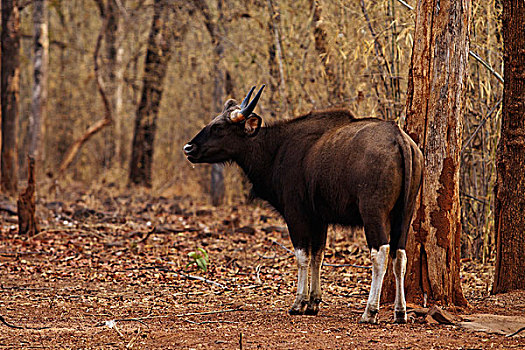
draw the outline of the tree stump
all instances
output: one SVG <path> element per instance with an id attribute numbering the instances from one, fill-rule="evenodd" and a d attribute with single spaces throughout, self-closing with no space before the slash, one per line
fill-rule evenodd
<path id="1" fill-rule="evenodd" d="M 18 215 L 19 234 L 26 234 L 30 236 L 36 235 L 40 230 L 37 218 L 35 214 L 35 191 L 36 187 L 35 180 L 35 161 L 33 157 L 28 156 L 28 185 L 24 192 L 20 193 L 17 203 Z"/>

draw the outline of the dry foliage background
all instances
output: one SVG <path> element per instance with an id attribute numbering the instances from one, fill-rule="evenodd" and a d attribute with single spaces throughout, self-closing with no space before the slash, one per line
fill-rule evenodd
<path id="1" fill-rule="evenodd" d="M 217 23 L 224 51 L 219 61 L 219 68 L 226 72 L 227 97 L 241 99 L 251 85 L 265 83 L 269 85 L 259 104 L 259 113 L 267 122 L 290 117 L 316 109 L 335 105 L 347 107 L 358 116 L 375 116 L 403 123 L 408 72 L 413 38 L 415 1 L 385 0 L 296 1 L 258 0 L 224 2 L 219 12 L 219 0 L 204 1 L 210 9 L 210 18 Z M 122 86 L 122 110 L 114 116 L 114 123 L 87 143 L 58 185 L 53 184 L 42 174 L 55 172 L 68 147 L 95 121 L 103 117 L 104 109 L 97 90 L 93 67 L 93 51 L 102 20 L 96 1 L 78 0 L 49 0 L 50 63 L 49 70 L 48 115 L 44 130 L 44 163 L 40 173 L 40 189 L 59 191 L 73 181 L 88 183 L 113 183 L 118 189 L 126 185 L 135 113 L 140 99 L 144 58 L 153 9 L 151 0 L 121 0 L 121 27 L 116 35 L 122 58 L 123 79 L 116 82 Z M 492 233 L 493 186 L 495 178 L 495 154 L 499 131 L 500 102 L 502 95 L 502 85 L 494 73 L 502 71 L 502 49 L 500 21 L 501 6 L 499 1 L 474 0 L 470 38 L 473 55 L 470 59 L 469 76 L 466 86 L 467 107 L 464 118 L 464 145 L 462 153 L 461 187 L 463 215 L 463 257 L 486 261 L 493 256 L 494 239 Z M 209 190 L 209 166 L 200 166 L 194 169 L 184 159 L 181 148 L 203 124 L 210 120 L 218 111 L 213 101 L 214 81 L 214 45 L 205 24 L 205 16 L 189 2 L 180 4 L 183 9 L 173 26 L 177 38 L 165 81 L 155 146 L 153 191 L 160 195 L 188 195 L 205 198 Z M 28 6 L 20 13 L 22 30 L 19 152 L 20 176 L 24 178 L 28 120 L 31 110 L 32 64 L 32 6 Z M 227 202 L 245 201 L 242 176 L 236 168 L 227 167 Z M 105 81 L 111 74 L 104 42 L 101 58 L 102 76 Z M 274 49 L 278 40 L 281 54 Z"/>

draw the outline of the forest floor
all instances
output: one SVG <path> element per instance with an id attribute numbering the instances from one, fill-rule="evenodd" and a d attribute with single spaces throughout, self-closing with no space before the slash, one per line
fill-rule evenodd
<path id="1" fill-rule="evenodd" d="M 363 325 L 357 323 L 366 303 L 371 277 L 370 263 L 362 233 L 339 229 L 331 229 L 325 261 L 336 266 L 323 267 L 323 304 L 318 316 L 289 316 L 287 312 L 294 298 L 296 269 L 285 225 L 276 213 L 262 205 L 243 205 L 214 208 L 187 198 L 162 198 L 139 193 L 112 195 L 110 190 L 79 191 L 51 200 L 39 200 L 37 210 L 41 220 L 41 233 L 30 238 L 18 235 L 16 218 L 2 199 L 4 210 L 0 210 L 0 349 L 50 348 L 55 349 L 159 348 L 166 349 L 451 349 L 525 348 L 525 331 L 509 338 L 504 336 L 521 327 L 519 323 L 509 323 L 510 316 L 525 316 L 525 291 L 493 296 L 488 294 L 494 268 L 465 261 L 462 272 L 463 288 L 471 308 L 449 310 L 459 322 L 485 314 L 505 316 L 500 334 L 465 329 L 458 323 L 447 325 L 435 322 L 432 318 L 409 313 L 409 323 L 404 325 L 393 324 L 392 305 L 383 305 L 379 325 Z M 208 272 L 201 271 L 188 253 L 200 253 L 201 247 L 209 256 Z M 409 309 L 420 307 L 409 304 Z"/>

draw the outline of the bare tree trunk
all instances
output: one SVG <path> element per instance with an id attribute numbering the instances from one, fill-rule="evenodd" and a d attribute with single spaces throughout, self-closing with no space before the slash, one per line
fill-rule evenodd
<path id="1" fill-rule="evenodd" d="M 334 60 L 330 61 L 328 48 L 327 35 L 322 18 L 322 6 L 319 0 L 314 0 L 313 3 L 314 10 L 313 15 L 314 30 L 315 48 L 318 53 L 321 63 L 323 67 L 324 77 L 327 84 L 328 92 L 328 101 L 331 103 L 335 103 L 339 97 L 338 82 L 333 62 Z"/>
<path id="2" fill-rule="evenodd" d="M 44 151 L 42 143 L 42 127 L 46 118 L 47 112 L 47 82 L 48 60 L 48 51 L 49 47 L 48 32 L 47 0 L 34 0 L 33 5 L 34 41 L 34 76 L 32 96 L 32 113 L 29 118 L 29 154 L 35 161 L 40 169 L 40 161 L 44 159 Z"/>
<path id="3" fill-rule="evenodd" d="M 284 68 L 284 62 L 280 29 L 280 14 L 279 10 L 275 5 L 272 0 L 267 0 L 268 8 L 270 13 L 269 28 L 273 36 L 273 43 L 270 48 L 273 48 L 274 61 L 278 68 L 278 72 L 279 82 L 278 86 L 281 97 L 280 98 L 279 114 L 282 115 L 288 111 L 288 101 L 286 91 L 286 84 Z M 269 54 L 273 54 L 271 50 Z M 270 65 L 271 69 L 275 69 Z M 272 76 L 276 75 L 276 71 Z"/>
<path id="4" fill-rule="evenodd" d="M 107 16 L 107 24 L 105 36 L 106 50 L 106 56 L 107 60 L 105 65 L 107 78 L 106 89 L 112 110 L 113 126 L 106 136 L 108 139 L 106 143 L 106 159 L 108 167 L 112 164 L 120 164 L 122 160 L 122 123 L 121 119 L 122 107 L 122 94 L 124 66 L 122 62 L 123 56 L 123 49 L 122 44 L 124 34 L 122 28 L 122 18 L 117 1 L 120 1 L 122 6 L 125 4 L 125 0 L 108 0 L 106 16 Z"/>
<path id="5" fill-rule="evenodd" d="M 419 301 L 425 299 L 446 304 L 466 305 L 460 282 L 460 239 L 461 231 L 459 189 L 459 167 L 462 133 L 462 116 L 464 109 L 464 88 L 466 83 L 469 46 L 468 41 L 470 9 L 470 0 L 441 0 L 438 5 L 433 0 L 419 0 L 417 5 L 416 24 L 408 91 L 406 129 L 422 150 L 425 157 L 425 166 L 420 193 L 416 206 L 416 215 L 409 233 L 407 248 L 408 259 L 406 281 L 407 300 Z M 388 300 L 393 300 L 393 289 L 387 285 L 385 291 Z M 393 279 L 390 274 L 388 281 L 391 286 Z"/>
<path id="6" fill-rule="evenodd" d="M 222 110 L 222 106 L 226 95 L 226 70 L 222 67 L 221 62 L 223 58 L 224 46 L 221 38 L 225 36 L 224 27 L 220 25 L 223 21 L 223 0 L 218 0 L 217 5 L 217 9 L 218 15 L 216 19 L 213 18 L 210 9 L 204 0 L 194 0 L 195 6 L 200 10 L 204 17 L 204 23 L 207 29 L 214 47 L 213 67 L 214 77 L 214 89 L 212 110 L 217 112 Z M 215 206 L 221 204 L 224 198 L 225 191 L 224 180 L 224 170 L 222 164 L 212 164 L 211 169 L 211 175 L 210 188 L 212 203 Z"/>
<path id="7" fill-rule="evenodd" d="M 523 210 L 525 206 L 525 178 L 522 173 L 525 168 L 525 58 L 524 50 L 525 44 L 525 28 L 523 20 L 525 16 L 525 4 L 523 0 L 504 0 L 503 5 L 503 14 L 504 66 L 504 90 L 501 135 L 497 151 L 497 181 L 495 193 L 495 225 L 497 250 L 495 276 L 492 293 L 500 293 L 518 289 L 525 289 L 525 220 Z"/>
<path id="8" fill-rule="evenodd" d="M 2 191 L 10 195 L 15 196 L 17 191 L 18 171 L 17 142 L 18 127 L 20 76 L 20 60 L 19 56 L 20 42 L 20 19 L 17 0 L 2 0 L 1 65 L 1 104 L 2 122 L 1 127 L 2 131 L 1 164 L 1 187 Z"/>
<path id="9" fill-rule="evenodd" d="M 152 167 L 157 118 L 163 91 L 163 84 L 171 54 L 172 40 L 173 36 L 170 31 L 170 26 L 174 25 L 171 16 L 172 12 L 167 0 L 156 0 L 154 4 L 154 13 L 148 41 L 148 46 L 145 63 L 143 80 L 142 97 L 136 113 L 135 125 L 129 174 L 129 184 L 151 187 L 152 183 Z"/>

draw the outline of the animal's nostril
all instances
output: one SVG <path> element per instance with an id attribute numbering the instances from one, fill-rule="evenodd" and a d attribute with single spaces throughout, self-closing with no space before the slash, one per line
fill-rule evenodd
<path id="1" fill-rule="evenodd" d="M 187 143 L 189 144 L 186 144 L 183 148 L 184 153 L 187 154 L 191 153 L 194 149 L 194 146 L 195 145 Z"/>

